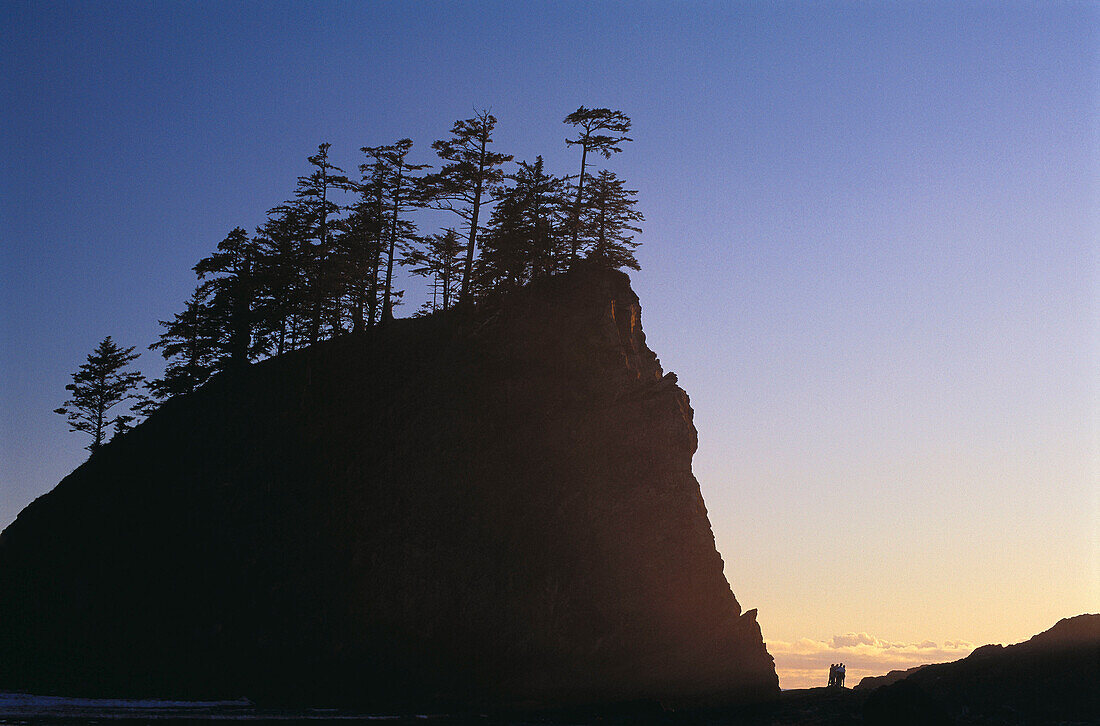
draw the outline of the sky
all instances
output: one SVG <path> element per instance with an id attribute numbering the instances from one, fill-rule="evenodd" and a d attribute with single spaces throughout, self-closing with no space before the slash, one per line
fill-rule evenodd
<path id="1" fill-rule="evenodd" d="M 71 373 L 104 335 L 143 351 L 195 285 L 191 266 L 237 225 L 252 229 L 293 190 L 318 142 L 331 142 L 334 162 L 354 170 L 360 147 L 413 138 L 412 161 L 435 162 L 429 145 L 476 108 L 492 108 L 498 149 L 527 161 L 542 153 L 551 172 L 574 173 L 580 162 L 560 120 L 579 106 L 619 108 L 633 119 L 633 143 L 605 164 L 636 190 L 645 221 L 634 281 L 650 346 L 691 396 L 701 444 L 693 462 L 733 590 L 744 608 L 755 608 L 785 688 L 825 684 L 829 662 L 846 661 L 849 685 L 865 674 L 962 657 L 978 644 L 1018 642 L 1068 616 L 1100 609 L 1100 5 L 1094 2 L 780 2 L 58 3 L 0 1 L 0 155 L 0 527 L 84 460 L 84 443 L 55 413 Z M 146 374 L 158 375 L 161 360 L 147 351 L 137 364 Z"/>

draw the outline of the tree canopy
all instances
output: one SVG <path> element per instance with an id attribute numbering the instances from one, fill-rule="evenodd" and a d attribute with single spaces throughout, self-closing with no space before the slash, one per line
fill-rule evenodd
<path id="1" fill-rule="evenodd" d="M 157 402 L 195 391 L 220 372 L 348 333 L 363 334 L 392 320 L 404 294 L 398 271 L 425 279 L 430 296 L 418 315 L 474 306 L 538 278 L 564 271 L 582 257 L 601 267 L 640 269 L 635 254 L 642 215 L 636 208 L 636 193 L 607 168 L 592 174 L 589 153 L 607 160 L 623 150 L 632 122 L 621 110 L 580 107 L 563 120 L 576 131 L 565 144 L 581 147 L 580 173 L 574 176 L 550 173 L 542 156 L 523 162 L 493 147 L 497 118 L 484 109 L 453 123 L 449 135 L 430 144 L 440 168 L 414 161 L 412 139 L 360 148 L 359 181 L 352 181 L 330 156 L 331 145 L 323 141 L 309 157 L 289 199 L 273 207 L 253 234 L 240 225 L 232 228 L 209 255 L 195 263 L 196 287 L 179 312 L 160 322 L 163 332 L 150 347 L 166 359 L 163 376 L 151 381 L 125 367 L 139 356 L 105 338 L 66 387 L 73 395 L 57 412 L 67 416 L 72 430 L 91 434 L 93 452 L 101 446 L 109 429 L 123 431 L 155 405 L 140 389 L 143 384 Z M 440 211 L 458 215 L 460 224 L 422 235 L 418 228 Z M 108 412 L 123 402 L 132 402 L 128 412 L 112 415 Z"/>

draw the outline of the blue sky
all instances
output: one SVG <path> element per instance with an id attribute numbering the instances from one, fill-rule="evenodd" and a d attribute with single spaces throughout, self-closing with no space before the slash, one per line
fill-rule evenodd
<path id="1" fill-rule="evenodd" d="M 758 607 L 766 638 L 789 643 L 863 632 L 883 641 L 1013 641 L 1044 629 L 1060 617 L 1100 608 L 1100 446 L 1098 442 L 1100 158 L 1100 11 L 1095 3 L 211 3 L 25 3 L 0 3 L 3 165 L 0 193 L 0 526 L 82 461 L 84 443 L 54 414 L 69 374 L 104 335 L 144 349 L 194 286 L 190 267 L 236 225 L 252 228 L 291 191 L 319 141 L 329 141 L 335 161 L 352 170 L 360 147 L 412 137 L 414 161 L 432 162 L 429 144 L 476 107 L 490 107 L 499 120 L 497 147 L 524 160 L 542 153 L 553 172 L 572 173 L 578 162 L 560 119 L 580 105 L 620 108 L 634 119 L 634 143 L 606 164 L 636 188 L 646 220 L 635 283 L 650 344 L 692 397 L 701 444 L 694 463 L 733 588 L 746 607 Z M 156 374 L 160 360 L 146 352 L 140 366 Z"/>

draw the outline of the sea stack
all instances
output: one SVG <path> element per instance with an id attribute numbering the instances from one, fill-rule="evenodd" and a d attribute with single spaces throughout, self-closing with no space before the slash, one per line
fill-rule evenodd
<path id="1" fill-rule="evenodd" d="M 668 703 L 739 702 L 777 695 L 777 676 L 752 610 L 743 613 L 726 580 L 691 462 L 697 443 L 688 397 L 645 344 L 638 299 L 624 274 L 581 265 L 477 308 L 397 321 L 363 334 L 348 335 L 220 375 L 193 394 L 172 399 L 136 429 L 111 442 L 24 511 L 0 536 L 0 689 L 71 695 L 209 697 L 239 696 L 297 704 L 350 703 L 370 709 L 538 707 L 650 700 Z"/>

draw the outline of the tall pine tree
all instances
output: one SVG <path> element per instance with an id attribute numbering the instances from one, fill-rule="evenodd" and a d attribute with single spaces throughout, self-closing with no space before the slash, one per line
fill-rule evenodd
<path id="1" fill-rule="evenodd" d="M 456 121 L 452 128 L 450 138 L 436 141 L 432 145 L 440 159 L 445 162 L 438 173 L 429 175 L 425 178 L 423 187 L 426 203 L 430 206 L 455 212 L 466 222 L 467 240 L 460 292 L 460 300 L 467 300 L 476 250 L 481 207 L 493 201 L 504 178 L 502 165 L 512 160 L 511 156 L 494 152 L 489 149 L 497 119 L 485 110 L 476 113 L 473 118 Z"/>
<path id="2" fill-rule="evenodd" d="M 353 207 L 348 220 L 346 239 L 342 243 L 348 259 L 349 288 L 354 331 L 360 331 L 377 323 L 379 311 L 380 271 L 387 231 L 387 199 L 390 168 L 388 160 L 393 151 L 393 146 L 361 147 L 367 159 L 359 165 L 361 180 L 357 186 L 359 200 Z"/>
<path id="3" fill-rule="evenodd" d="M 255 334 L 261 341 L 258 347 L 280 354 L 297 347 L 305 337 L 308 290 L 304 261 L 310 254 L 309 234 L 310 230 L 308 210 L 304 209 L 302 204 L 291 202 L 270 210 L 268 219 L 258 230 L 255 238 L 257 259 L 255 267 L 256 293 L 254 306 Z"/>
<path id="4" fill-rule="evenodd" d="M 329 143 L 320 143 L 317 153 L 306 160 L 314 167 L 310 174 L 299 177 L 295 197 L 301 204 L 311 225 L 304 263 L 306 268 L 308 303 L 308 336 L 310 344 L 316 342 L 320 337 L 322 323 L 326 317 L 340 321 L 340 312 L 325 311 L 327 306 L 338 305 L 339 294 L 332 265 L 333 246 L 332 241 L 332 218 L 341 211 L 341 206 L 333 200 L 334 192 L 350 190 L 353 185 L 344 175 L 344 171 L 329 161 Z"/>
<path id="5" fill-rule="evenodd" d="M 577 258 L 579 242 L 581 212 L 584 188 L 587 177 L 587 156 L 590 151 L 602 155 L 607 160 L 612 154 L 621 152 L 620 143 L 633 140 L 627 136 L 631 127 L 631 119 L 620 111 L 603 108 L 589 109 L 582 106 L 564 119 L 564 123 L 574 126 L 578 131 L 576 138 L 566 140 L 567 145 L 579 145 L 582 150 L 580 173 L 577 178 L 577 188 L 574 200 L 571 235 L 570 260 Z"/>
<path id="6" fill-rule="evenodd" d="M 384 166 L 383 183 L 384 187 L 385 237 L 385 251 L 386 263 L 381 301 L 381 324 L 392 321 L 394 299 L 400 295 L 393 290 L 394 265 L 400 253 L 416 241 L 416 226 L 404 216 L 408 210 L 419 205 L 421 178 L 416 176 L 416 172 L 428 168 L 426 164 L 417 165 L 408 163 L 407 156 L 413 144 L 410 139 L 401 139 L 391 146 L 381 147 L 379 158 Z"/>
<path id="7" fill-rule="evenodd" d="M 159 350 L 167 362 L 163 377 L 150 382 L 149 387 L 157 399 L 164 400 L 173 396 L 192 392 L 205 383 L 215 371 L 222 346 L 220 338 L 222 331 L 211 309 L 209 298 L 211 286 L 206 282 L 198 286 L 186 304 L 184 311 L 175 315 L 171 321 L 159 321 L 165 330 L 156 342 L 149 346 L 150 350 Z"/>
<path id="8" fill-rule="evenodd" d="M 564 266 L 567 249 L 562 234 L 564 209 L 566 204 L 564 180 L 545 174 L 543 158 L 539 155 L 533 163 L 521 162 L 517 171 L 508 177 L 513 183 L 504 193 L 493 212 L 479 268 L 479 281 L 481 289 L 510 289 L 541 275 L 551 274 Z"/>
<path id="9" fill-rule="evenodd" d="M 237 227 L 230 232 L 212 255 L 199 261 L 194 268 L 198 277 L 209 285 L 209 308 L 213 325 L 220 329 L 219 342 L 221 350 L 216 363 L 218 370 L 245 365 L 256 355 L 262 352 L 262 338 L 255 335 L 255 320 L 253 307 L 258 290 L 258 280 L 256 276 L 256 264 L 259 256 L 257 244 L 243 228 Z"/>
<path id="10" fill-rule="evenodd" d="M 450 227 L 441 234 L 434 234 L 424 238 L 422 245 L 409 251 L 403 263 L 407 266 L 412 274 L 431 278 L 432 299 L 425 306 L 426 311 L 447 310 L 453 306 L 459 292 L 463 267 L 463 255 L 465 248 L 454 229 Z"/>
<path id="11" fill-rule="evenodd" d="M 581 222 L 581 231 L 587 258 L 604 267 L 615 269 L 624 267 L 636 270 L 641 269 L 632 251 L 638 246 L 631 233 L 641 233 L 640 228 L 636 226 L 644 217 L 634 207 L 636 190 L 625 189 L 623 181 L 618 179 L 615 174 L 607 170 L 602 170 L 586 189 Z"/>
<path id="12" fill-rule="evenodd" d="M 140 356 L 134 352 L 134 347 L 119 347 L 109 335 L 96 348 L 72 376 L 72 383 L 65 386 L 72 396 L 54 413 L 66 416 L 71 431 L 83 432 L 91 435 L 92 441 L 87 448 L 93 454 L 101 448 L 109 429 L 114 428 L 116 434 L 126 431 L 140 413 L 146 400 L 139 390 L 144 378 L 140 372 L 128 369 L 129 364 Z M 134 402 L 129 406 L 130 413 L 110 413 L 114 407 L 125 402 Z"/>

